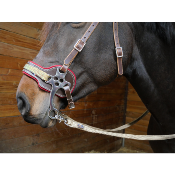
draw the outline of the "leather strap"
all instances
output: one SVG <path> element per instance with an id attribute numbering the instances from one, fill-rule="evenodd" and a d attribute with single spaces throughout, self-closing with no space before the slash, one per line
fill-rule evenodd
<path id="1" fill-rule="evenodd" d="M 61 71 L 66 72 L 68 68 L 78 53 L 81 52 L 81 51 L 84 47 L 86 43 L 86 42 L 96 27 L 97 27 L 98 23 L 99 22 L 93 22 L 82 37 L 82 38 L 78 40 L 76 44 L 75 43 L 74 48 L 66 58 L 65 58 L 63 66 L 61 67 Z"/>
<path id="2" fill-rule="evenodd" d="M 72 97 L 71 93 L 70 88 L 69 86 L 65 86 L 63 87 L 66 95 L 69 107 L 69 109 L 75 108 L 75 107 Z"/>
<path id="3" fill-rule="evenodd" d="M 113 29 L 114 37 L 115 45 L 116 49 L 115 47 L 116 51 L 117 59 L 118 70 L 118 74 L 121 75 L 123 74 L 123 68 L 122 61 L 123 55 L 122 46 L 121 48 L 119 43 L 118 28 L 118 22 L 113 22 Z"/>
<path id="4" fill-rule="evenodd" d="M 97 27 L 98 23 L 99 22 L 93 22 L 82 37 L 82 38 L 78 40 L 76 44 L 75 43 L 74 48 L 65 59 L 64 62 L 63 66 L 61 67 L 61 71 L 66 72 L 68 68 L 71 64 L 72 62 L 79 52 L 81 52 L 84 47 L 86 43 L 86 42 L 96 27 Z M 113 22 L 113 30 L 115 46 L 117 58 L 117 62 L 118 72 L 119 75 L 123 75 L 123 67 L 122 63 L 123 53 L 122 46 L 121 48 L 119 43 L 118 28 L 118 22 Z"/>

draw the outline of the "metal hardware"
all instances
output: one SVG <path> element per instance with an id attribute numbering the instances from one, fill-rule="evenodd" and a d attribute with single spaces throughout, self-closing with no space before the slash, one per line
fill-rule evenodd
<path id="1" fill-rule="evenodd" d="M 66 118 L 64 121 L 64 124 L 70 127 L 70 124 L 69 126 L 68 122 Z"/>
<path id="2" fill-rule="evenodd" d="M 74 46 L 74 50 L 75 49 L 79 52 L 81 52 L 84 47 L 86 43 L 87 42 L 84 42 L 80 39 L 79 39 Z M 84 44 L 81 48 L 82 49 L 78 49 L 76 46 L 78 45 L 81 40 Z"/>
<path id="3" fill-rule="evenodd" d="M 54 119 L 61 120 L 61 118 L 62 116 L 60 111 L 54 110 L 49 110 L 49 114 L 48 115 L 50 119 Z M 54 114 L 57 113 L 55 114 L 57 115 L 54 115 L 54 118 L 51 114 L 52 111 Z"/>
<path id="4" fill-rule="evenodd" d="M 49 118 L 52 119 L 60 120 L 59 121 L 60 124 L 62 121 L 66 124 L 68 123 L 67 119 L 64 118 L 64 113 L 63 115 L 60 111 L 51 111 L 50 109 L 49 114 Z M 56 112 L 56 115 L 53 117 L 50 115 L 51 112 L 55 112 L 54 113 Z"/>
<path id="5" fill-rule="evenodd" d="M 122 47 L 117 47 L 115 48 L 117 57 L 123 57 L 123 52 Z M 122 55 L 118 55 L 118 54 L 117 50 L 120 49 L 121 49 L 122 53 Z"/>
<path id="6" fill-rule="evenodd" d="M 73 102 L 70 102 L 69 105 L 69 109 L 71 109 L 75 108 L 75 106 Z"/>
<path id="7" fill-rule="evenodd" d="M 50 109 L 49 113 L 49 118 L 52 119 L 58 120 L 60 124 L 62 121 L 63 121 L 65 125 L 70 126 L 68 123 L 68 122 L 67 118 L 64 117 L 65 115 L 61 113 L 63 112 L 59 111 L 55 110 L 57 111 L 52 111 Z M 53 117 L 50 115 L 51 112 L 55 112 L 54 113 L 56 112 L 56 115 Z"/>
<path id="8" fill-rule="evenodd" d="M 68 84 L 69 86 L 70 87 L 71 87 L 71 83 L 65 80 L 65 77 L 67 73 L 68 72 L 62 73 L 59 71 L 59 68 L 57 68 L 56 74 L 55 76 L 51 76 L 51 78 L 45 83 L 51 84 L 52 88 L 51 92 L 50 93 L 50 111 L 56 111 L 58 113 L 59 111 L 54 107 L 54 103 L 53 100 L 55 95 L 57 91 L 57 90 L 62 88 L 62 90 L 64 86 Z M 58 119 L 55 117 L 50 117 L 50 114 L 49 117 L 53 119 Z M 63 81 L 60 81 L 61 80 Z"/>

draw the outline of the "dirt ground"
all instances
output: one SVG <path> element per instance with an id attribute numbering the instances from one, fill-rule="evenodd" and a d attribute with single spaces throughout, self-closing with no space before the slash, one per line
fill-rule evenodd
<path id="1" fill-rule="evenodd" d="M 139 150 L 135 150 L 124 147 L 122 147 L 117 151 L 112 153 L 146 153 L 143 151 Z M 89 152 L 85 152 L 88 153 L 101 153 L 103 152 L 98 152 L 93 150 Z M 107 153 L 106 151 L 105 153 Z"/>
<path id="2" fill-rule="evenodd" d="M 140 150 L 134 150 L 124 147 L 122 147 L 117 151 L 113 153 L 146 153 Z"/>

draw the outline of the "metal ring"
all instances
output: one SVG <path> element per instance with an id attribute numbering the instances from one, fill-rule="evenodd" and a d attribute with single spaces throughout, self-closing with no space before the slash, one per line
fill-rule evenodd
<path id="1" fill-rule="evenodd" d="M 59 112 L 56 110 L 49 110 L 49 113 L 48 115 L 50 119 L 55 119 L 59 120 L 60 116 L 59 114 L 60 110 Z M 50 114 L 52 112 L 57 113 L 53 118 Z"/>
<path id="2" fill-rule="evenodd" d="M 69 126 L 68 122 L 66 118 L 64 121 L 64 124 L 70 127 L 70 124 Z"/>

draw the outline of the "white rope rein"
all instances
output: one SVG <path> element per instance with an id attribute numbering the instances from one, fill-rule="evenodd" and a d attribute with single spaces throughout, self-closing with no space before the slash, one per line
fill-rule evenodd
<path id="1" fill-rule="evenodd" d="M 147 111 L 138 118 L 132 122 L 119 127 L 114 129 L 108 129 L 106 130 L 98 128 L 81 123 L 74 120 L 67 116 L 68 115 L 62 114 L 64 118 L 65 124 L 70 127 L 82 130 L 93 133 L 103 134 L 105 135 L 118 137 L 123 138 L 139 140 L 162 140 L 171 139 L 175 138 L 175 134 L 167 135 L 136 135 L 128 134 L 118 133 L 114 133 L 114 131 L 118 131 L 124 129 L 125 129 L 131 126 L 137 122 L 147 114 L 148 114 L 149 111 Z"/>

